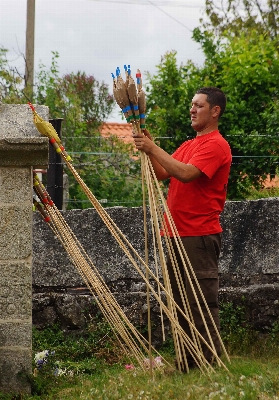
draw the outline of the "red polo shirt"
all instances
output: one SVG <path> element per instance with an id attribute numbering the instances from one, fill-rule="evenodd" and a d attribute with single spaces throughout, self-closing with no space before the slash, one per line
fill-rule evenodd
<path id="1" fill-rule="evenodd" d="M 223 210 L 226 198 L 228 179 L 232 158 L 229 144 L 217 130 L 207 134 L 195 137 L 194 139 L 184 142 L 174 153 L 172 157 L 186 164 L 192 164 L 203 172 L 202 176 L 188 183 L 183 183 L 175 178 L 171 178 L 168 192 L 167 203 L 171 214 L 177 229 L 180 236 L 201 236 L 223 232 L 219 220 L 219 215 Z M 168 233 L 172 236 L 171 232 Z"/>

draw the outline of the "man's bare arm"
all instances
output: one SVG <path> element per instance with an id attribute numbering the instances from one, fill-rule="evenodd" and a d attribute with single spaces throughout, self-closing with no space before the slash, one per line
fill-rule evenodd
<path id="1" fill-rule="evenodd" d="M 163 180 L 169 178 L 170 176 L 174 177 L 184 183 L 189 182 L 201 176 L 202 172 L 195 166 L 190 164 L 186 164 L 176 160 L 152 141 L 149 132 L 145 130 L 145 136 L 135 133 L 133 135 L 136 146 L 138 150 L 143 151 L 149 156 L 155 173 L 158 180 Z"/>

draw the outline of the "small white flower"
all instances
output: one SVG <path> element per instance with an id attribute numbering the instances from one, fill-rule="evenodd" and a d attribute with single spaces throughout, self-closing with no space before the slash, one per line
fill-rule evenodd
<path id="1" fill-rule="evenodd" d="M 37 353 L 36 352 L 34 359 L 36 363 L 37 361 L 45 359 L 49 355 L 49 351 L 48 350 L 44 350 L 44 351 Z"/>
<path id="2" fill-rule="evenodd" d="M 66 375 L 67 371 L 66 368 L 64 369 L 59 368 L 55 370 L 55 375 L 58 376 Z"/>

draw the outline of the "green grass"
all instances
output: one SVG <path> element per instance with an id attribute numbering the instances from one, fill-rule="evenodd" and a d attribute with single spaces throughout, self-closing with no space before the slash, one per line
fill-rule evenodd
<path id="1" fill-rule="evenodd" d="M 245 399 L 250 400 L 279 399 L 279 323 L 275 324 L 268 335 L 264 336 L 252 331 L 250 327 L 245 323 L 245 312 L 241 307 L 234 307 L 232 303 L 221 304 L 221 333 L 231 359 L 230 363 L 223 359 L 228 371 L 223 368 L 216 367 L 210 375 L 205 375 L 199 370 L 193 370 L 186 374 L 181 373 L 166 365 L 162 370 L 154 370 L 152 376 L 148 370 L 144 371 L 135 365 L 135 369 L 125 370 L 125 364 L 130 363 L 116 340 L 106 322 L 99 318 L 92 321 L 83 333 L 67 334 L 60 330 L 58 326 L 53 326 L 41 331 L 34 329 L 33 338 L 33 346 L 34 354 L 47 349 L 56 352 L 48 357 L 48 361 L 41 370 L 37 371 L 37 376 L 31 376 L 32 395 L 9 394 L 0 394 L 0 400 L 20 400 L 51 399 L 55 400 L 100 399 L 136 400 L 159 399 L 165 400 L 174 399 L 180 400 L 227 399 Z M 174 355 L 171 339 L 159 352 L 173 365 Z M 65 374 L 55 377 L 54 372 L 57 367 L 63 370 Z M 36 366 L 34 361 L 34 370 Z"/>
<path id="2" fill-rule="evenodd" d="M 109 367 L 104 367 L 92 375 L 82 374 L 70 379 L 61 377 L 53 379 L 45 388 L 46 392 L 39 395 L 20 397 L 0 397 L 2 399 L 51 399 L 55 400 L 98 399 L 102 400 L 109 399 L 127 400 L 132 399 L 158 399 L 162 400 L 171 399 L 183 400 L 212 399 L 244 399 L 248 400 L 263 399 L 279 399 L 278 358 L 268 358 L 232 357 L 228 372 L 223 369 L 217 369 L 209 376 L 205 376 L 198 370 L 192 371 L 188 374 L 168 371 L 162 372 L 157 371 L 152 378 L 147 371 L 147 373 L 137 369 L 133 370 L 125 370 L 123 365 L 116 365 Z"/>
<path id="3" fill-rule="evenodd" d="M 268 188 L 264 188 L 260 190 L 252 189 L 250 191 L 248 195 L 247 196 L 246 200 L 255 200 L 263 198 L 275 197 L 279 197 L 279 188 L 277 187 L 272 187 Z"/>
<path id="4" fill-rule="evenodd" d="M 140 371 L 131 373 L 129 371 L 113 370 L 105 370 L 101 376 L 89 377 L 83 377 L 74 387 L 60 390 L 46 398 L 53 399 L 57 398 L 62 399 L 160 399 L 179 399 L 183 400 L 188 399 L 222 399 L 237 399 L 241 398 L 255 400 L 260 395 L 262 399 L 267 398 L 274 399 L 277 394 L 279 397 L 278 368 L 276 363 L 255 362 L 251 363 L 250 360 L 243 360 L 233 359 L 229 374 L 222 371 L 217 371 L 209 377 L 201 375 L 199 371 L 195 371 L 185 375 L 176 372 L 171 374 L 157 374 L 152 378 Z"/>

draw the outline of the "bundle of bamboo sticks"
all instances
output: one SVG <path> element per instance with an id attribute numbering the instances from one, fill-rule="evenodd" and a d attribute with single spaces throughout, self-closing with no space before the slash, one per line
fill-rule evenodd
<path id="1" fill-rule="evenodd" d="M 62 145 L 57 143 L 54 135 L 48 130 L 47 135 L 40 124 L 40 132 L 50 137 L 50 141 L 59 153 L 69 169 L 117 242 L 147 286 L 147 299 L 149 314 L 149 340 L 148 347 L 149 359 L 152 360 L 151 329 L 149 299 L 150 293 L 157 301 L 161 310 L 162 329 L 164 333 L 163 315 L 167 316 L 171 324 L 178 366 L 180 370 L 185 369 L 189 371 L 186 354 L 188 351 L 202 372 L 208 372 L 213 371 L 211 364 L 206 360 L 201 349 L 201 343 L 205 344 L 210 350 L 218 365 L 228 369 L 218 356 L 208 329 L 208 342 L 201 336 L 195 326 L 181 275 L 177 265 L 172 244 L 167 234 L 164 239 L 160 234 L 160 227 L 166 230 L 166 222 L 170 226 L 182 259 L 185 260 L 184 265 L 185 273 L 196 285 L 198 294 L 194 288 L 195 284 L 191 283 L 202 318 L 206 327 L 207 327 L 198 298 L 202 299 L 206 303 L 185 250 L 178 235 L 174 224 L 150 161 L 146 154 L 141 151 L 143 189 L 144 195 L 144 224 L 147 226 L 145 188 L 147 188 L 150 211 L 156 269 L 155 273 L 148 267 L 147 240 L 146 249 L 145 260 L 141 257 L 101 205 L 74 168 L 71 160 Z M 68 253 L 90 289 L 98 299 L 106 299 L 106 306 L 101 303 L 100 307 L 116 331 L 122 336 L 123 327 L 118 325 L 120 321 L 114 315 L 116 306 L 105 284 L 101 280 L 101 292 L 97 289 L 96 280 L 96 275 L 101 279 L 97 271 L 92 265 L 85 253 L 80 257 L 81 251 L 77 239 L 61 221 L 61 215 L 57 216 L 57 211 L 49 206 L 46 200 L 42 202 L 48 214 L 43 218 L 60 221 L 55 224 L 54 233 L 59 237 Z M 134 102 L 130 101 L 127 82 L 132 81 L 130 70 L 127 70 L 125 90 L 119 73 L 113 84 L 122 83 L 115 86 L 115 94 L 119 102 L 124 108 L 130 123 L 139 131 L 145 127 L 142 110 L 137 115 L 136 102 L 142 89 L 141 78 L 138 82 L 137 98 L 135 92 L 135 86 L 131 84 Z M 171 257 L 172 263 L 181 296 L 183 300 L 183 310 L 175 303 L 169 279 L 164 250 L 165 245 Z M 181 327 L 178 320 L 178 312 L 186 319 L 191 329 L 191 337 L 186 334 Z M 228 362 L 229 359 L 216 326 L 207 305 L 206 306 Z M 138 334 L 132 328 L 117 306 L 117 311 L 139 341 Z M 157 258 L 160 262 L 164 284 L 160 282 Z M 140 350 L 133 348 L 134 355 L 141 364 L 142 360 L 138 355 Z M 162 291 L 166 294 L 167 304 L 161 298 Z M 158 284 L 156 290 L 150 282 L 150 278 Z M 126 109 L 129 100 L 130 109 Z M 35 180 L 34 187 L 39 186 Z M 34 108 L 32 113 L 36 116 Z M 144 347 L 142 342 L 139 347 Z M 145 108 L 145 98 L 143 94 L 144 102 Z"/>
<path id="2" fill-rule="evenodd" d="M 186 351 L 191 355 L 197 365 L 201 368 L 207 364 L 201 350 L 201 341 L 205 343 L 207 347 L 211 348 L 212 356 L 220 366 L 220 360 L 217 355 L 211 335 L 200 304 L 199 297 L 205 306 L 206 310 L 209 315 L 210 321 L 218 337 L 226 357 L 229 359 L 217 328 L 196 277 L 190 261 L 180 238 L 154 172 L 150 159 L 144 152 L 140 152 L 142 172 L 143 191 L 144 195 L 143 202 L 144 213 L 146 205 L 145 190 L 144 184 L 147 184 L 148 201 L 150 209 L 155 249 L 158 249 L 162 273 L 164 281 L 164 288 L 173 298 L 164 251 L 164 247 L 160 233 L 161 229 L 166 233 L 170 229 L 183 264 L 185 274 L 189 282 L 198 306 L 200 316 L 205 326 L 208 337 L 208 343 L 196 332 L 194 321 L 183 282 L 183 278 L 177 264 L 173 245 L 168 234 L 164 234 L 164 240 L 170 259 L 183 305 L 183 310 L 184 316 L 189 323 L 191 333 L 191 337 L 187 343 L 181 337 L 181 333 L 172 321 L 172 327 L 178 367 L 188 370 Z M 145 122 L 146 103 L 145 94 L 142 88 L 142 81 L 139 69 L 136 75 L 138 87 L 136 91 L 136 86 L 132 77 L 130 66 L 124 66 L 126 77 L 126 83 L 122 79 L 119 68 L 116 69 L 116 79 L 113 74 L 113 91 L 115 99 L 122 110 L 128 122 L 132 123 L 133 127 L 140 133 L 144 134 Z M 138 115 L 135 111 L 127 116 L 124 111 L 128 108 L 131 110 L 137 110 L 137 105 L 142 108 L 142 112 L 144 115 L 144 123 L 138 123 Z M 168 307 L 172 315 L 172 320 L 178 321 L 177 311 L 177 305 L 172 301 L 168 301 Z"/>
<path id="3" fill-rule="evenodd" d="M 146 360 L 149 353 L 148 342 L 138 331 L 132 324 L 126 316 L 110 291 L 108 287 L 81 244 L 71 229 L 62 215 L 53 202 L 41 181 L 35 172 L 33 175 L 33 184 L 34 190 L 39 200 L 33 200 L 34 205 L 41 214 L 44 220 L 62 244 L 73 264 L 77 269 L 91 293 L 107 321 L 110 325 L 119 343 L 128 357 L 129 357 L 133 363 L 135 359 L 142 369 L 146 371 Z M 150 360 L 154 359 L 154 355 L 159 356 L 159 353 L 152 347 Z M 167 361 L 160 356 L 164 362 L 159 365 L 170 365 Z"/>

